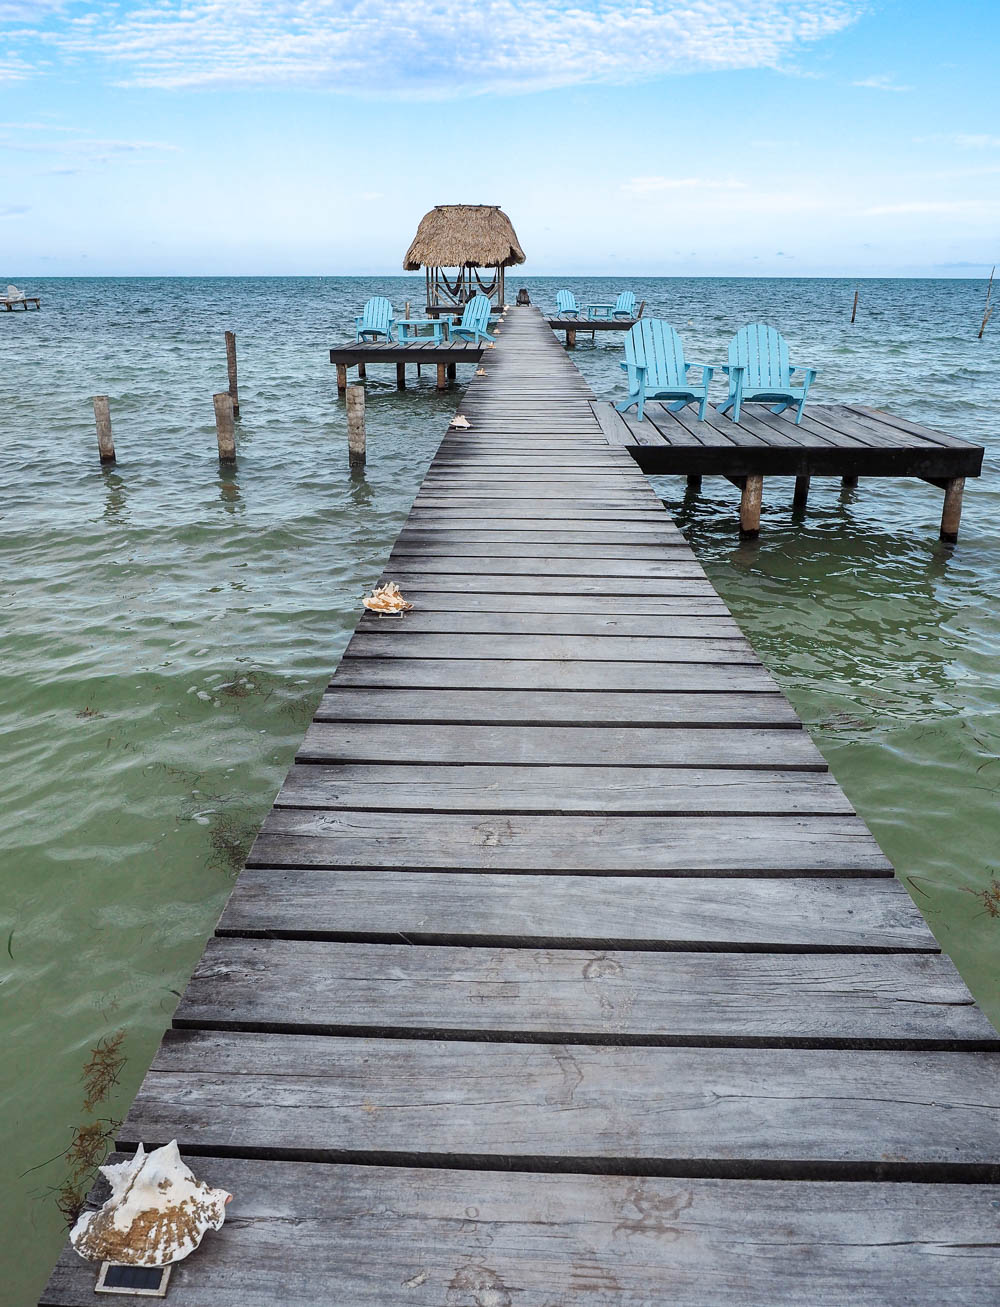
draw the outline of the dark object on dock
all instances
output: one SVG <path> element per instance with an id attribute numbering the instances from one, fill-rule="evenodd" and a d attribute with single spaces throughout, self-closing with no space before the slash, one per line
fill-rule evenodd
<path id="1" fill-rule="evenodd" d="M 475 363 L 481 358 L 484 346 L 464 341 L 448 341 L 438 344 L 416 340 L 405 342 L 384 342 L 350 343 L 330 349 L 330 362 L 337 367 L 337 390 L 343 394 L 347 387 L 347 369 L 357 365 L 360 376 L 368 363 L 396 363 L 397 387 L 405 389 L 405 368 L 407 364 L 437 364 L 437 389 L 446 389 L 448 375 L 455 376 L 454 371 L 448 372 L 458 363 Z"/>
<path id="2" fill-rule="evenodd" d="M 228 378 L 228 388 L 233 404 L 233 416 L 239 419 L 240 413 L 237 364 L 236 341 L 234 333 L 230 331 L 225 331 L 225 338 Z"/>
<path id="3" fill-rule="evenodd" d="M 741 529 L 746 535 L 759 532 L 760 480 L 765 476 L 797 477 L 795 508 L 800 511 L 805 507 L 808 477 L 841 476 L 845 485 L 856 485 L 858 477 L 918 477 L 946 492 L 939 538 L 950 543 L 957 539 L 965 478 L 981 475 L 984 447 L 936 431 L 885 412 L 860 405 L 809 405 L 799 426 L 788 411 L 776 416 L 766 404 L 745 405 L 738 425 L 709 407 L 703 423 L 688 409 L 673 413 L 665 403 L 651 402 L 645 406 L 645 421 L 640 423 L 631 415 L 619 415 L 609 403 L 597 405 L 598 418 L 610 442 L 626 447 L 641 468 L 652 475 L 721 475 L 742 487 Z"/>
<path id="4" fill-rule="evenodd" d="M 414 271 L 425 267 L 427 311 L 441 306 L 448 310 L 460 309 L 477 293 L 488 295 L 499 310 L 504 306 L 504 277 L 506 268 L 524 263 L 525 257 L 509 217 L 496 205 L 439 205 L 423 216 L 403 262 L 404 271 Z M 492 278 L 485 280 L 480 275 L 481 268 L 492 272 Z"/>
<path id="5" fill-rule="evenodd" d="M 1000 1042 L 629 452 L 607 442 L 594 395 L 534 308 L 510 311 L 487 369 L 472 379 L 461 404 L 471 426 L 446 432 L 383 572 L 415 606 L 398 620 L 363 614 L 116 1141 L 122 1150 L 175 1138 L 208 1183 L 235 1193 L 229 1221 L 174 1272 L 176 1307 L 394 1307 L 706 1305 L 934 1307 L 992 1301 L 999 1271 L 1000 1142 L 995 1124 Z M 67 1248 L 41 1300 L 45 1307 L 80 1307 L 92 1301 L 93 1271 Z"/>
<path id="6" fill-rule="evenodd" d="M 102 464 L 114 464 L 116 460 L 112 431 L 109 402 L 109 397 L 103 396 L 93 396 L 93 403 L 97 433 L 100 460 Z"/>
<path id="7" fill-rule="evenodd" d="M 519 307 L 530 306 L 530 298 L 527 289 L 522 287 L 518 292 L 516 302 Z"/>
<path id="8" fill-rule="evenodd" d="M 234 408 L 231 394 L 227 391 L 218 393 L 213 396 L 217 436 L 219 462 L 225 464 L 235 463 L 236 459 L 234 420 Z"/>

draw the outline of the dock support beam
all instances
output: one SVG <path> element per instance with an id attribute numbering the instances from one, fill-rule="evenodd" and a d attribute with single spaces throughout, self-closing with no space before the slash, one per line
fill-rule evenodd
<path id="1" fill-rule="evenodd" d="M 234 427 L 234 409 L 232 397 L 228 391 L 213 395 L 217 435 L 218 451 L 220 463 L 231 464 L 236 462 L 236 453 Z"/>
<path id="2" fill-rule="evenodd" d="M 702 478 L 701 474 L 689 474 L 686 479 L 686 488 L 689 493 L 700 493 L 702 486 Z"/>
<path id="3" fill-rule="evenodd" d="M 759 535 L 762 497 L 763 477 L 758 475 L 745 477 L 743 482 L 740 509 L 740 536 L 745 539 L 756 539 Z"/>
<path id="4" fill-rule="evenodd" d="M 396 382 L 398 390 L 406 390 L 405 363 L 399 361 L 396 365 Z"/>
<path id="5" fill-rule="evenodd" d="M 803 512 L 807 504 L 810 487 L 810 476 L 796 476 L 792 503 L 793 512 Z"/>
<path id="6" fill-rule="evenodd" d="M 116 463 L 116 458 L 113 440 L 108 396 L 93 396 L 93 403 L 96 425 L 100 460 L 102 464 L 112 464 Z"/>
<path id="7" fill-rule="evenodd" d="M 229 393 L 233 402 L 233 416 L 238 419 L 240 415 L 236 345 L 235 333 L 226 330 L 225 337 Z"/>
<path id="8" fill-rule="evenodd" d="M 447 375 L 450 381 L 457 378 L 457 364 L 453 362 L 448 364 L 447 365 Z"/>
<path id="9" fill-rule="evenodd" d="M 446 365 L 442 363 L 437 363 L 437 388 L 440 392 L 447 388 Z"/>
<path id="10" fill-rule="evenodd" d="M 367 375 L 366 368 L 366 364 L 363 362 L 358 362 L 358 376 L 360 380 L 365 380 Z"/>
<path id="11" fill-rule="evenodd" d="M 576 328 L 566 328 L 566 348 L 575 348 L 576 344 Z"/>
<path id="12" fill-rule="evenodd" d="M 858 484 L 859 478 L 855 475 L 850 475 L 842 477 L 842 486 L 846 488 L 855 488 Z"/>
<path id="13" fill-rule="evenodd" d="M 345 394 L 347 387 L 347 365 L 344 363 L 336 363 L 337 381 L 337 386 L 338 394 Z"/>
<path id="14" fill-rule="evenodd" d="M 360 385 L 353 385 L 347 388 L 346 397 L 349 461 L 350 468 L 364 467 L 366 460 L 365 389 Z"/>
<path id="15" fill-rule="evenodd" d="M 940 532 L 940 539 L 947 543 L 955 543 L 958 538 L 965 481 L 965 477 L 958 477 L 947 480 L 944 487 L 945 493 Z"/>

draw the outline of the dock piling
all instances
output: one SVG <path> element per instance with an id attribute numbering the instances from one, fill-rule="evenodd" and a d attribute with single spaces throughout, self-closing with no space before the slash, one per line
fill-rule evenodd
<path id="1" fill-rule="evenodd" d="M 236 454 L 234 424 L 234 406 L 231 394 L 227 391 L 218 393 L 213 396 L 218 446 L 219 462 L 227 464 L 236 463 Z"/>
<path id="2" fill-rule="evenodd" d="M 406 390 L 405 363 L 401 362 L 397 362 L 396 367 L 396 382 L 398 390 Z"/>
<path id="3" fill-rule="evenodd" d="M 116 462 L 116 458 L 113 440 L 108 396 L 101 395 L 93 397 L 93 403 L 97 433 L 100 460 L 102 464 L 112 464 Z"/>
<path id="4" fill-rule="evenodd" d="M 850 319 L 852 326 L 855 322 L 859 299 L 859 290 L 856 289 L 853 302 L 851 318 Z"/>
<path id="5" fill-rule="evenodd" d="M 442 391 L 447 388 L 447 375 L 446 371 L 447 365 L 443 363 L 437 363 L 437 390 Z"/>
<path id="6" fill-rule="evenodd" d="M 750 475 L 743 480 L 740 508 L 740 536 L 745 539 L 755 539 L 759 536 L 762 496 L 763 477 L 759 475 Z"/>
<path id="7" fill-rule="evenodd" d="M 803 512 L 807 504 L 811 479 L 809 475 L 795 477 L 795 482 L 792 507 L 794 512 Z"/>
<path id="8" fill-rule="evenodd" d="M 347 387 L 347 367 L 346 363 L 336 363 L 337 386 L 338 394 L 345 394 Z"/>
<path id="9" fill-rule="evenodd" d="M 239 419 L 240 413 L 236 343 L 235 333 L 226 330 L 225 335 L 225 342 L 227 359 L 228 381 L 228 388 L 233 404 L 233 416 Z"/>
<path id="10" fill-rule="evenodd" d="M 945 484 L 945 491 L 940 533 L 940 539 L 947 543 L 955 543 L 958 537 L 965 481 L 965 477 L 956 477 L 948 480 Z"/>
<path id="11" fill-rule="evenodd" d="M 366 460 L 365 389 L 359 385 L 351 385 L 346 392 L 349 462 L 351 468 L 364 467 Z"/>

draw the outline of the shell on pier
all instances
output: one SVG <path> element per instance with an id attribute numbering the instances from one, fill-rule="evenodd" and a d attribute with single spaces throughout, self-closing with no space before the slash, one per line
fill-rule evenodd
<path id="1" fill-rule="evenodd" d="M 182 1260 L 197 1248 L 205 1232 L 223 1226 L 226 1206 L 233 1195 L 199 1181 L 181 1159 L 176 1140 L 146 1155 L 142 1143 L 132 1159 L 99 1168 L 111 1185 L 111 1196 L 98 1211 L 81 1214 L 70 1234 L 71 1245 L 84 1259 L 158 1268 Z"/>

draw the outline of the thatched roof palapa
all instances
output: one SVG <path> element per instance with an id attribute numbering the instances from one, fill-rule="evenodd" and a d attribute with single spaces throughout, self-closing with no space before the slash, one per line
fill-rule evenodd
<path id="1" fill-rule="evenodd" d="M 403 266 L 406 271 L 414 271 L 423 266 L 432 268 L 489 267 L 507 267 L 523 263 L 525 256 L 509 218 L 497 205 L 439 205 L 422 218 L 415 237 L 405 256 Z"/>

